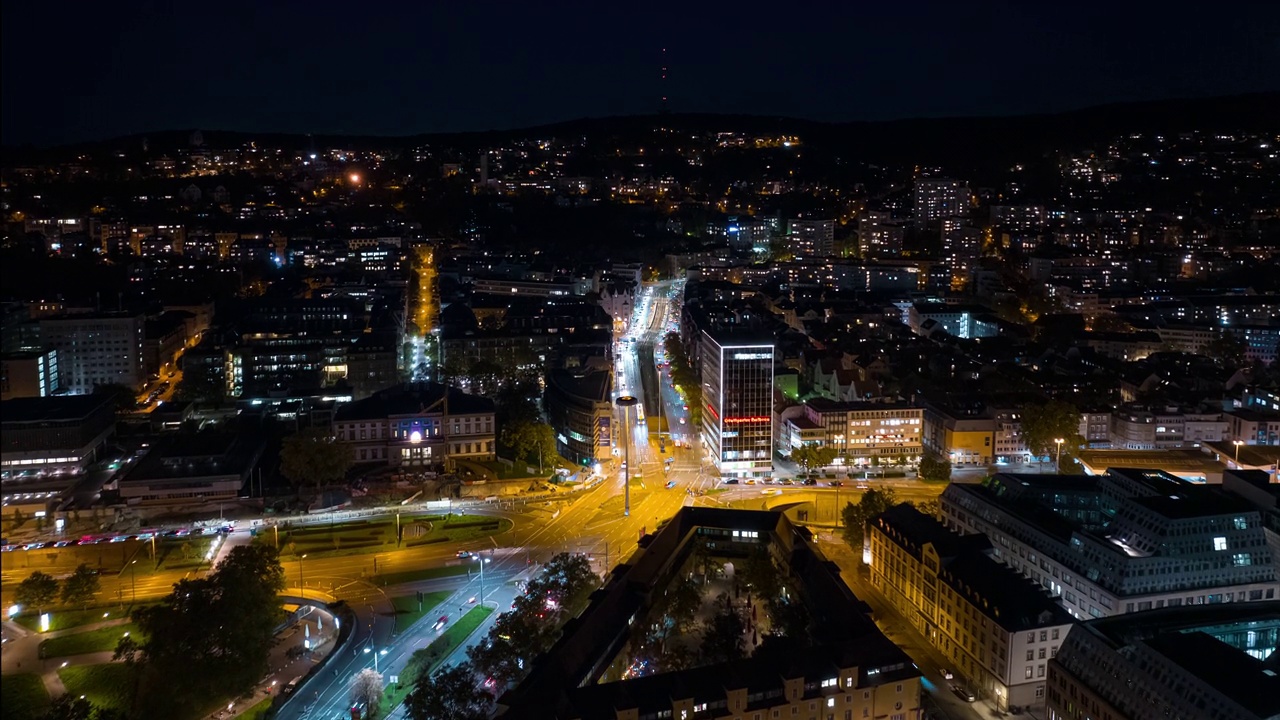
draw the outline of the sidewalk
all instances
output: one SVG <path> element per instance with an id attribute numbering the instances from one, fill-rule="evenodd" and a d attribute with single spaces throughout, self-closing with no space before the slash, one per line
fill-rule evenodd
<path id="1" fill-rule="evenodd" d="M 57 672 L 64 665 L 77 665 L 98 664 L 111 661 L 113 653 L 109 651 L 46 659 L 41 659 L 39 649 L 42 642 L 53 638 L 127 624 L 129 620 L 126 616 L 57 631 L 42 633 L 30 630 L 12 621 L 4 621 L 4 634 L 13 639 L 4 644 L 4 651 L 0 655 L 0 673 L 7 675 L 17 673 L 38 673 L 51 697 L 57 697 L 67 692 Z"/>

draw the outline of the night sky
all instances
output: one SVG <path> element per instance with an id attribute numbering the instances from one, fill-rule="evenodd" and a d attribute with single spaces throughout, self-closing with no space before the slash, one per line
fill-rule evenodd
<path id="1" fill-rule="evenodd" d="M 177 128 L 333 133 L 388 134 L 514 128 L 576 118 L 656 112 L 660 104 L 660 50 L 667 47 L 669 107 L 674 111 L 783 115 L 829 121 L 1051 112 L 1117 101 L 1205 96 L 1280 89 L 1280 3 L 1186 2 L 1096 3 L 872 2 L 868 1 L 684 3 L 412 1 L 111 2 L 3 0 L 1 138 L 3 144 L 50 144 Z"/>

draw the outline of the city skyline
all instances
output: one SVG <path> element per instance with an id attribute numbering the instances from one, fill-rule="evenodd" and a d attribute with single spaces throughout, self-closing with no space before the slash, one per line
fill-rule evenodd
<path id="1" fill-rule="evenodd" d="M 792 10 L 786 17 L 805 32 L 778 32 L 770 6 L 704 7 L 636 17 L 619 8 L 430 8 L 347 16 L 338 4 L 309 4 L 304 12 L 286 7 L 182 6 L 165 13 L 74 4 L 53 9 L 5 3 L 3 144 L 49 145 L 192 127 L 230 131 L 390 135 L 511 129 L 576 119 L 672 111 L 784 116 L 830 122 L 928 117 L 1016 115 L 1059 112 L 1109 103 L 1263 92 L 1280 88 L 1269 71 L 1280 64 L 1280 48 L 1267 40 L 1280 20 L 1274 11 L 1224 7 L 1212 14 L 1191 3 L 1163 5 L 1159 14 L 1098 4 L 1073 5 L 1071 14 L 990 6 L 987 13 L 944 6 Z M 64 39 L 56 53 L 47 53 L 36 27 L 57 27 Z M 197 32 L 215 44 L 188 41 Z"/>

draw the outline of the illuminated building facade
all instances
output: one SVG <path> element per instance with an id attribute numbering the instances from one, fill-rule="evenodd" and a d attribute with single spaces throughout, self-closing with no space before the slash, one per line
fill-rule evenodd
<path id="1" fill-rule="evenodd" d="M 701 354 L 704 409 L 703 417 L 703 439 L 722 477 L 767 477 L 772 473 L 774 344 L 772 339 L 749 333 L 703 331 Z"/>
<path id="2" fill-rule="evenodd" d="M 394 467 L 407 466 L 422 468 L 446 466 L 455 458 L 490 461 L 495 459 L 496 430 L 493 401 L 435 383 L 414 383 L 396 386 L 375 393 L 368 398 L 343 405 L 336 412 L 333 422 L 333 432 L 338 441 L 351 446 L 356 463 L 380 463 Z"/>

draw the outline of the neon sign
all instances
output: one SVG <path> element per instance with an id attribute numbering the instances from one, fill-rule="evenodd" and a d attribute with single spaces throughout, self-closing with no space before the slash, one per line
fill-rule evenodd
<path id="1" fill-rule="evenodd" d="M 750 416 L 748 417 L 725 418 L 724 421 L 727 424 L 755 423 L 762 422 L 771 422 L 771 418 L 767 416 Z"/>

